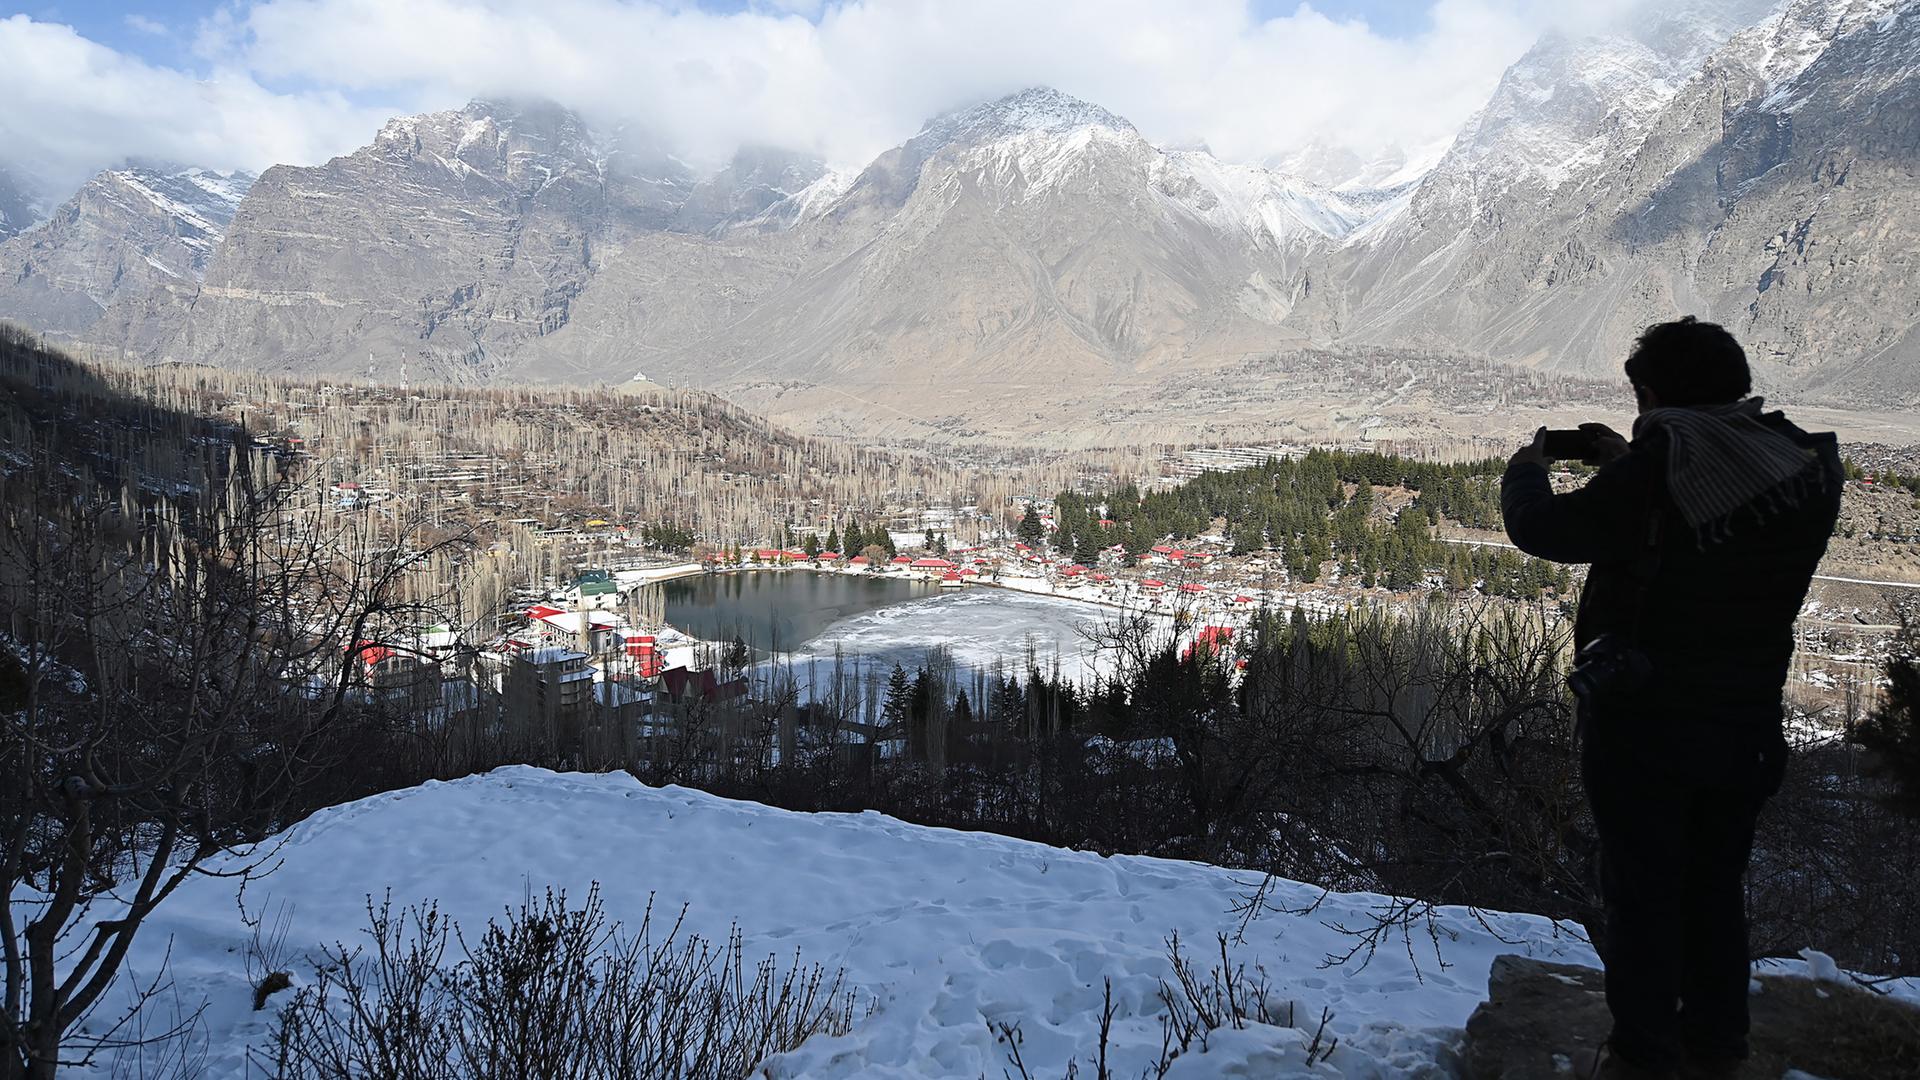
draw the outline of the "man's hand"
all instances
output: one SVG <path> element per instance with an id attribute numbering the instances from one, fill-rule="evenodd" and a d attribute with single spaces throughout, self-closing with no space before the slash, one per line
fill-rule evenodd
<path id="1" fill-rule="evenodd" d="M 1509 469 L 1521 464 L 1536 464 L 1546 468 L 1548 459 L 1545 453 L 1545 438 L 1547 429 L 1543 426 L 1535 431 L 1532 441 L 1515 452 L 1509 459 Z"/>
<path id="2" fill-rule="evenodd" d="M 1630 452 L 1631 446 L 1627 439 L 1606 425 L 1597 422 L 1579 424 L 1579 430 L 1589 433 L 1594 438 L 1594 448 L 1592 454 L 1585 460 L 1589 464 L 1605 466 Z"/>

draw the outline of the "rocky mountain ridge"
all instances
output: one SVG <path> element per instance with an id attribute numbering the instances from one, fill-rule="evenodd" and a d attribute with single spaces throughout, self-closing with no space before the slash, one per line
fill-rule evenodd
<path id="1" fill-rule="evenodd" d="M 226 221 L 173 212 L 164 231 L 117 215 L 104 173 L 47 224 L 0 244 L 0 316 L 138 356 L 312 371 L 409 370 L 415 379 L 609 381 L 633 376 L 706 386 L 815 430 L 1014 434 L 1048 423 L 1097 429 L 1111 409 L 1182 397 L 1194 379 L 1232 378 L 1273 400 L 1302 389 L 1285 355 L 1392 348 L 1607 378 L 1640 325 L 1686 311 L 1721 320 L 1747 340 L 1768 391 L 1891 406 L 1920 401 L 1920 297 L 1912 290 L 1920 118 L 1920 4 L 1913 0 L 1703 0 L 1582 38 L 1548 36 L 1519 61 L 1435 165 L 1304 152 L 1293 162 L 1320 180 L 1153 145 L 1123 117 L 1055 90 L 1039 87 L 941 115 L 855 173 L 832 172 L 810 155 L 752 146 L 704 177 L 635 130 L 600 131 L 555 104 L 492 102 L 390 122 L 367 147 L 319 166 L 269 168 Z M 138 233 L 147 270 L 107 274 L 115 231 Z"/>
<path id="2" fill-rule="evenodd" d="M 1715 49 L 1653 109 L 1644 101 L 1584 127 L 1596 132 L 1561 173 L 1489 190 L 1479 165 L 1484 127 L 1473 124 L 1395 220 L 1328 263 L 1345 284 L 1314 315 L 1323 334 L 1355 342 L 1445 346 L 1573 371 L 1605 372 L 1644 324 L 1687 311 L 1726 323 L 1746 342 L 1769 389 L 1829 397 L 1843 384 L 1893 403 L 1913 400 L 1913 333 L 1920 302 L 1906 282 L 1919 147 L 1913 140 L 1920 50 L 1920 8 L 1891 0 L 1791 0 Z M 1532 61 L 1571 65 L 1609 43 L 1589 43 L 1570 58 L 1558 43 L 1543 43 L 1542 55 L 1518 63 L 1508 78 L 1525 85 Z M 1866 379 L 1842 373 L 1863 363 L 1874 370 Z"/>
<path id="3" fill-rule="evenodd" d="M 99 173 L 39 225 L 0 242 L 0 311 L 42 332 L 71 336 L 141 353 L 160 346 L 177 332 L 181 313 L 197 293 L 209 263 L 255 178 L 244 172 L 219 173 L 196 168 L 131 167 Z"/>

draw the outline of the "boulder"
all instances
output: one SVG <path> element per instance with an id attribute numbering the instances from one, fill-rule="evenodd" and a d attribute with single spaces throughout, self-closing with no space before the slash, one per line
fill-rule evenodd
<path id="1" fill-rule="evenodd" d="M 1879 1080 L 1891 1077 L 1920 1077 L 1920 1007 L 1850 983 L 1765 973 L 1751 981 L 1752 1055 L 1733 1080 L 1775 1080 L 1798 1073 L 1828 1080 Z M 1489 997 L 1468 1020 L 1462 1059 L 1469 1080 L 1576 1080 L 1578 1063 L 1587 1061 L 1611 1029 L 1601 970 L 1506 955 L 1495 959 L 1489 977 Z"/>

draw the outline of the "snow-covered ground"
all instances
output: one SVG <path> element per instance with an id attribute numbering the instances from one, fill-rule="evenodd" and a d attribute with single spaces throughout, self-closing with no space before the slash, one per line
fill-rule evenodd
<path id="1" fill-rule="evenodd" d="M 1157 985 L 1170 974 L 1163 941 L 1175 931 L 1203 961 L 1219 933 L 1240 928 L 1233 910 L 1259 876 L 1201 864 L 1135 857 L 1107 858 L 984 834 L 912 826 L 878 814 L 800 814 L 680 788 L 649 788 L 625 775 L 558 774 L 525 766 L 378 796 L 318 813 L 286 834 L 272 853 L 278 869 L 245 889 L 245 906 L 255 913 L 292 905 L 288 945 L 298 953 L 362 940 L 367 898 L 391 890 L 396 905 L 437 899 L 443 912 L 472 928 L 552 884 L 580 897 L 597 881 L 610 916 L 636 926 L 652 893 L 667 912 L 689 904 L 689 929 L 720 941 L 737 920 L 749 958 L 774 954 L 843 969 L 865 1001 L 850 1035 L 810 1042 L 767 1068 L 771 1077 L 968 1077 L 1001 1075 L 1007 1060 L 989 1025 L 1019 1022 L 1025 1061 L 1036 1077 L 1055 1077 L 1094 1046 L 1104 981 L 1111 979 L 1120 1013 L 1113 1032 L 1116 1075 L 1137 1076 L 1161 1045 Z M 1171 1076 L 1441 1077 L 1453 1075 L 1453 1047 L 1498 953 L 1514 952 L 1576 963 L 1597 962 L 1576 934 L 1536 916 L 1441 911 L 1440 966 L 1424 933 L 1415 933 L 1413 951 L 1389 945 L 1365 965 L 1324 966 L 1324 958 L 1351 945 L 1335 924 L 1362 925 L 1379 897 L 1335 894 L 1309 915 L 1267 914 L 1251 923 L 1234 955 L 1250 972 L 1258 966 L 1309 1029 L 1328 1008 L 1341 1043 L 1329 1060 L 1310 1070 L 1304 1063 L 1308 1032 L 1278 1026 L 1222 1034 L 1206 1055 L 1183 1058 Z M 272 1012 L 252 1012 L 236 880 L 192 879 L 154 915 L 135 944 L 133 970 L 150 978 L 169 949 L 180 1002 L 188 1009 L 205 999 L 208 1078 L 246 1076 L 246 1047 L 266 1041 Z M 1302 908 L 1321 895 L 1308 885 L 1283 884 L 1275 902 Z"/>

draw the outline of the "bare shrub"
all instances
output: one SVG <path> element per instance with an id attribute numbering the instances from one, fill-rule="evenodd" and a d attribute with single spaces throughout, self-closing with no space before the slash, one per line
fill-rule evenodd
<path id="1" fill-rule="evenodd" d="M 1253 1025 L 1297 1029 L 1304 1037 L 1302 1048 L 1308 1068 L 1331 1058 L 1339 1039 L 1329 1033 L 1332 1011 L 1324 1008 L 1311 1031 L 1296 1022 L 1296 1002 L 1275 1000 L 1267 974 L 1257 966 L 1251 974 L 1231 957 L 1227 935 L 1217 935 L 1219 961 L 1203 971 L 1183 950 L 1177 931 L 1166 940 L 1167 957 L 1174 973 L 1171 981 L 1161 979 L 1156 996 L 1160 1004 L 1161 1043 L 1159 1052 L 1141 1073 L 1142 1078 L 1164 1079 L 1178 1059 L 1190 1052 L 1206 1053 L 1212 1034 L 1222 1029 L 1245 1030 Z M 1109 1063 L 1113 1024 L 1118 1012 L 1110 979 L 1105 982 L 1096 1046 L 1091 1056 L 1095 1080 L 1110 1080 L 1115 1075 Z M 1033 1080 L 1033 1074 L 1022 1053 L 1023 1033 L 1017 1020 L 990 1024 L 998 1045 L 1005 1047 L 1006 1077 Z M 1077 1080 L 1081 1070 L 1077 1057 L 1064 1068 L 1064 1080 Z"/>
<path id="2" fill-rule="evenodd" d="M 263 1010 L 267 1001 L 273 994 L 291 986 L 290 958 L 291 954 L 287 941 L 292 919 L 292 905 L 285 900 L 269 905 L 272 914 L 270 922 L 266 907 L 259 913 L 250 915 L 245 906 L 244 884 L 236 899 L 242 922 L 249 930 L 249 937 L 245 947 L 245 976 L 253 990 L 255 1011 Z"/>
<path id="3" fill-rule="evenodd" d="M 472 942 L 433 904 L 395 911 L 390 898 L 368 904 L 370 949 L 335 945 L 315 968 L 315 983 L 301 990 L 283 1012 L 270 1050 L 255 1056 L 286 1080 L 566 1077 L 617 1077 L 730 1080 L 749 1074 L 766 1057 L 795 1048 L 815 1034 L 840 1035 L 851 1029 L 854 1001 L 841 972 L 771 957 L 750 966 L 737 927 L 722 944 L 684 930 L 684 913 L 656 937 L 651 902 L 638 928 L 630 934 L 606 918 L 596 885 L 578 907 L 570 907 L 565 892 L 551 890 L 492 921 Z M 461 959 L 445 966 L 449 945 L 457 945 Z"/>

